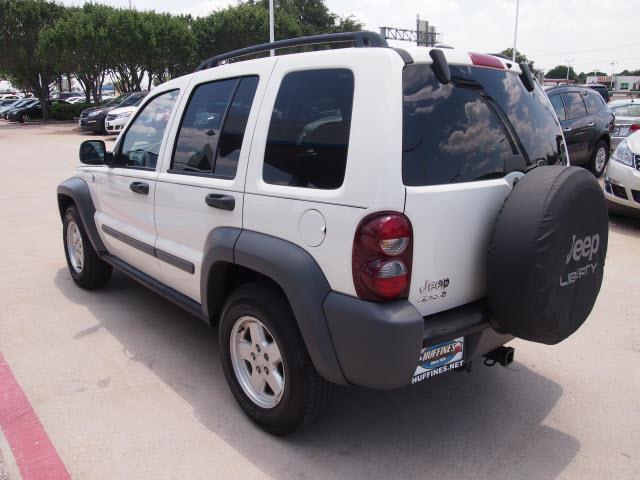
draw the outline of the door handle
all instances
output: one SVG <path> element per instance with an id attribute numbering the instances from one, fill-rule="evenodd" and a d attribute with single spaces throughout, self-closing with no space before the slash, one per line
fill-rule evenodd
<path id="1" fill-rule="evenodd" d="M 588 125 L 588 127 L 592 127 L 596 124 L 594 122 L 590 122 Z"/>
<path id="2" fill-rule="evenodd" d="M 232 195 L 216 194 L 208 194 L 205 198 L 206 204 L 212 207 L 228 211 L 233 211 L 235 207 L 235 199 Z"/>
<path id="3" fill-rule="evenodd" d="M 572 131 L 572 128 L 570 127 L 566 127 L 563 129 L 565 132 L 569 132 Z"/>
<path id="4" fill-rule="evenodd" d="M 135 181 L 130 184 L 130 190 L 136 193 L 147 195 L 149 192 L 149 184 L 145 182 Z"/>

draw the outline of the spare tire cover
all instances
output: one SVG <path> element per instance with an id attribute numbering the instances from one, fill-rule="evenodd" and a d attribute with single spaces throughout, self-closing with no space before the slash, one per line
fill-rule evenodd
<path id="1" fill-rule="evenodd" d="M 488 257 L 487 274 L 488 299 L 497 329 L 527 340 L 548 344 L 555 344 L 565 339 L 579 328 L 591 312 L 601 286 L 608 241 L 608 213 L 602 190 L 593 175 L 582 168 L 562 166 L 546 166 L 536 168 L 522 177 L 507 198 L 501 210 L 492 235 Z"/>

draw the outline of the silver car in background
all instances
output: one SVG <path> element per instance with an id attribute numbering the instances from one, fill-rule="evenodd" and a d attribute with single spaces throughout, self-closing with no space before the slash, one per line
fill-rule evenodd
<path id="1" fill-rule="evenodd" d="M 614 129 L 611 140 L 611 151 L 613 152 L 620 142 L 633 133 L 640 130 L 640 99 L 627 99 L 621 100 L 613 101 L 608 105 L 611 111 L 615 116 L 615 122 Z"/>

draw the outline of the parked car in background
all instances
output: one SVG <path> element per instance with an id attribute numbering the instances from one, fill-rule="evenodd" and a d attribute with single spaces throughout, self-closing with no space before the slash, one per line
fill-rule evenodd
<path id="1" fill-rule="evenodd" d="M 141 97 L 134 105 L 130 106 L 115 108 L 108 113 L 105 120 L 105 129 L 108 134 L 118 134 L 127 123 L 130 117 L 137 111 L 140 104 L 145 97 Z"/>
<path id="2" fill-rule="evenodd" d="M 6 120 L 8 119 L 8 116 L 13 110 L 29 106 L 33 104 L 38 102 L 38 100 L 34 98 L 30 98 L 28 99 L 20 100 L 2 112 L 2 118 Z"/>
<path id="3" fill-rule="evenodd" d="M 20 97 L 18 95 L 14 94 L 0 94 L 0 100 L 13 99 L 19 99 Z"/>
<path id="4" fill-rule="evenodd" d="M 97 133 L 105 133 L 105 121 L 108 113 L 115 108 L 131 106 L 146 96 L 148 92 L 136 92 L 121 95 L 101 105 L 83 110 L 80 115 L 79 124 L 80 128 L 91 130 Z"/>
<path id="5" fill-rule="evenodd" d="M 51 100 L 52 99 L 58 99 L 67 100 L 70 98 L 74 98 L 79 96 L 83 96 L 82 92 L 74 91 L 70 91 L 72 92 L 55 92 L 50 95 Z"/>
<path id="6" fill-rule="evenodd" d="M 0 115 L 1 115 L 3 111 L 12 108 L 13 105 L 17 104 L 20 100 L 18 99 L 7 99 L 3 100 L 0 100 Z"/>
<path id="7" fill-rule="evenodd" d="M 589 88 L 598 92 L 602 97 L 607 104 L 610 100 L 610 97 L 608 89 L 606 85 L 600 84 L 592 83 L 590 84 L 586 84 L 576 85 L 579 86 Z"/>
<path id="8" fill-rule="evenodd" d="M 82 95 L 82 96 L 71 97 L 66 99 L 67 102 L 72 104 L 79 103 L 84 103 L 86 100 L 86 96 Z"/>
<path id="9" fill-rule="evenodd" d="M 640 99 L 630 99 L 620 100 L 610 103 L 609 108 L 615 116 L 615 123 L 612 138 L 612 150 L 616 148 L 621 141 L 633 132 L 640 130 Z"/>
<path id="10" fill-rule="evenodd" d="M 558 86 L 547 90 L 546 92 L 560 121 L 568 151 L 571 165 L 584 166 L 592 171 L 596 177 L 600 177 L 604 171 L 608 160 L 611 142 L 611 137 L 614 127 L 614 116 L 605 103 L 601 95 L 594 90 L 588 88 L 572 86 Z"/>
<path id="11" fill-rule="evenodd" d="M 38 118 L 42 118 L 42 110 L 40 101 L 36 101 L 36 102 L 22 107 L 16 108 L 10 111 L 7 117 L 8 121 L 23 123 L 30 120 Z M 47 102 L 49 106 L 62 103 L 69 103 L 64 100 L 59 99 L 55 99 Z"/>
<path id="12" fill-rule="evenodd" d="M 605 196 L 610 210 L 640 218 L 640 130 L 623 139 L 613 153 L 605 174 Z"/>

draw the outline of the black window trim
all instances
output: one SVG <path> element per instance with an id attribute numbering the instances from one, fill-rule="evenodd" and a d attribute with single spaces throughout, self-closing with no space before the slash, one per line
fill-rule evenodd
<path id="1" fill-rule="evenodd" d="M 232 105 L 239 87 L 243 78 L 258 77 L 258 84 L 256 88 L 256 94 L 260 83 L 260 74 L 247 74 L 228 77 L 201 82 L 193 86 L 182 114 L 174 140 L 170 163 L 166 173 L 177 175 L 181 175 L 228 180 L 234 180 L 237 175 L 237 168 L 234 176 L 218 174 L 214 173 L 218 158 L 220 137 L 221 137 L 227 120 L 228 114 Z M 224 113 L 220 128 L 220 134 L 216 140 L 216 147 L 213 159 L 213 163 L 211 172 L 195 172 L 173 169 L 176 148 L 183 122 L 196 90 L 203 85 L 230 80 L 237 80 Z M 251 104 L 250 113 L 253 108 L 254 103 Z"/>
<path id="2" fill-rule="evenodd" d="M 143 108 L 138 108 L 132 120 L 128 124 L 126 130 L 120 136 L 116 150 L 113 152 L 114 158 L 118 158 L 122 153 L 122 149 L 124 141 L 131 127 L 138 117 L 150 103 L 158 97 L 168 93 L 176 91 L 180 92 L 180 87 L 171 89 L 160 92 L 153 96 L 148 96 L 148 101 L 144 104 Z M 160 162 L 158 162 L 154 168 L 123 165 L 116 164 L 114 168 L 122 168 L 132 170 L 153 171 L 157 170 Z M 177 98 L 174 107 L 178 103 Z M 166 127 L 164 136 L 166 133 Z"/>

